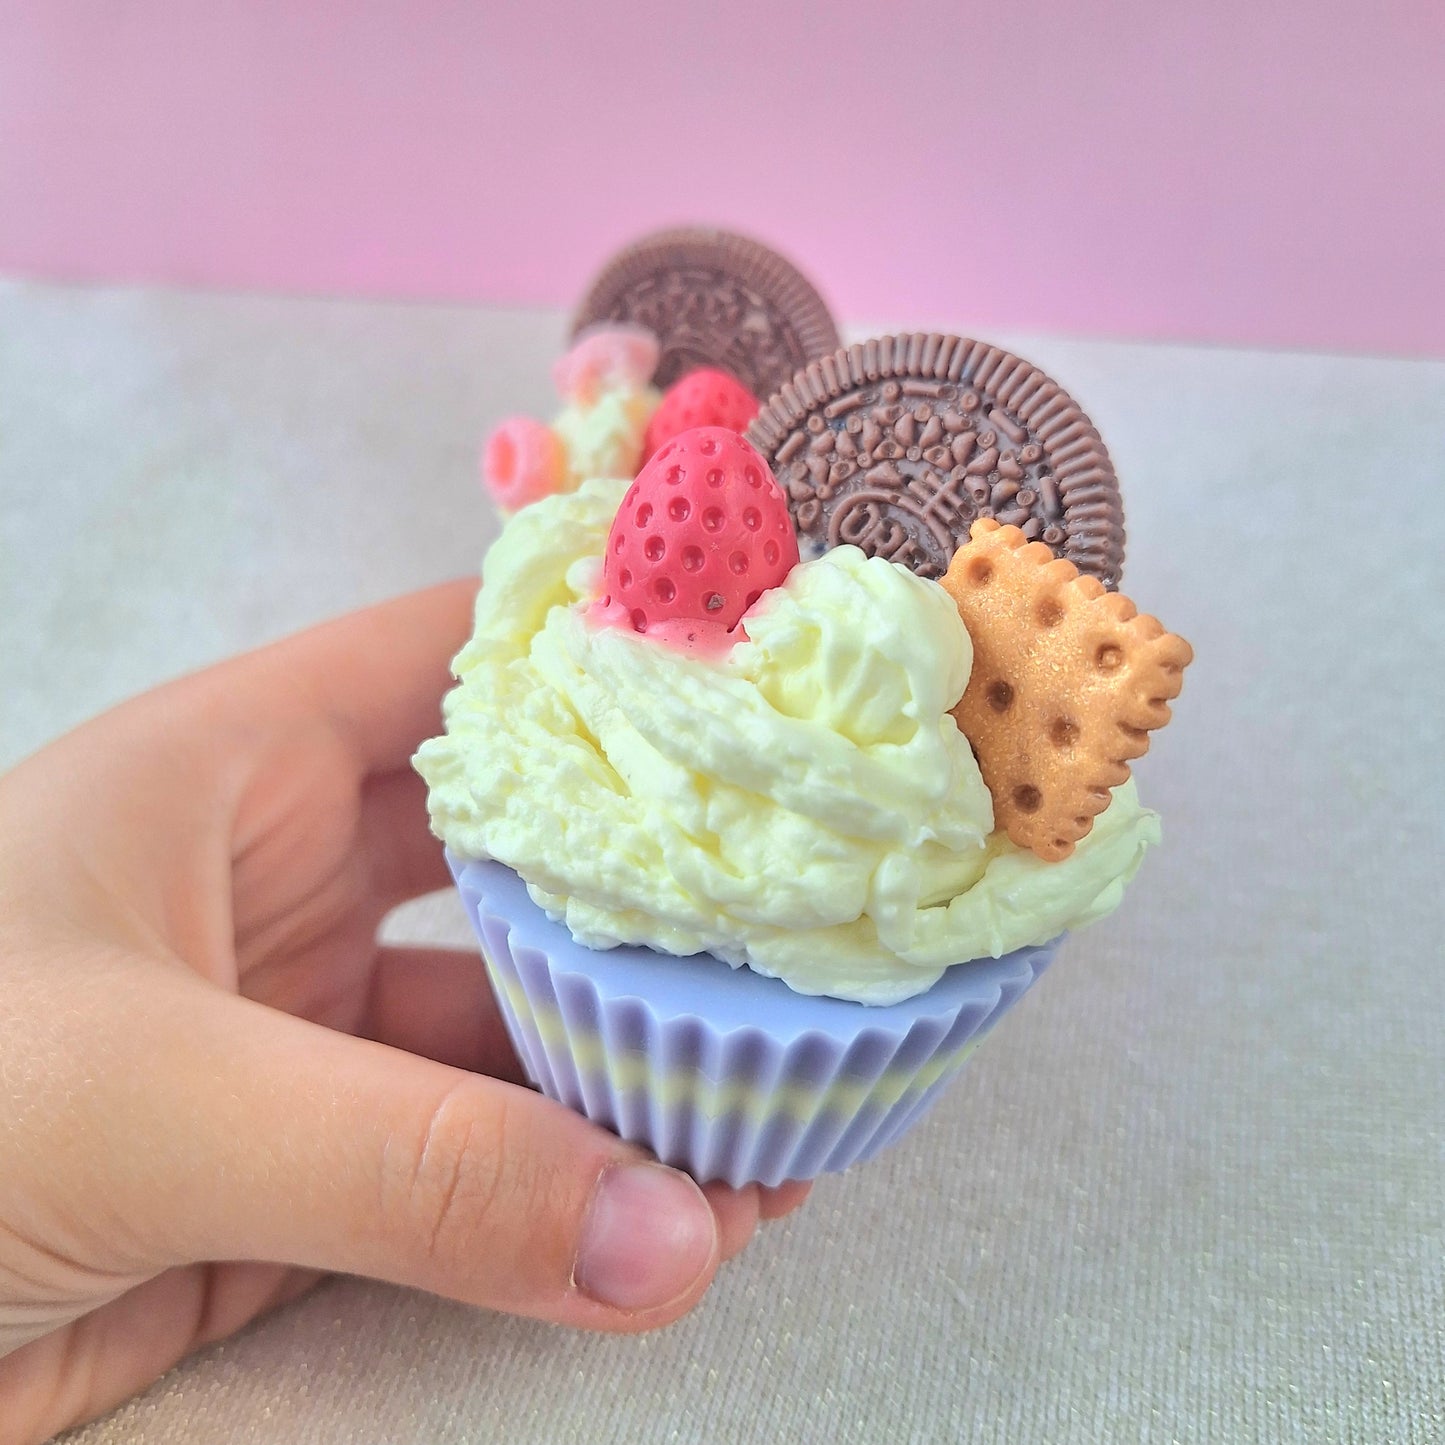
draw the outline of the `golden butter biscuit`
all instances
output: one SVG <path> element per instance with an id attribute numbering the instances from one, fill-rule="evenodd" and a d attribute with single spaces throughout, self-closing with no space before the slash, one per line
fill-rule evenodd
<path id="1" fill-rule="evenodd" d="M 1013 842 L 1052 862 L 1068 857 L 1110 801 L 1110 790 L 1130 777 L 1128 761 L 1148 751 L 1150 733 L 1170 721 L 1168 701 L 1178 695 L 1193 649 L 1120 593 L 1112 593 L 1041 542 L 1029 542 L 1018 527 L 980 518 L 971 525 L 970 540 L 958 549 L 941 583 L 954 599 L 973 642 L 974 662 L 967 689 L 952 714 L 974 750 L 994 801 L 995 822 Z"/>

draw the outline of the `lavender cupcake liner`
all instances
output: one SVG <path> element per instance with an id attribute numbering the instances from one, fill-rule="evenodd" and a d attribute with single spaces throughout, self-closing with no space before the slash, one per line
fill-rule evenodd
<path id="1" fill-rule="evenodd" d="M 497 862 L 466 860 L 447 855 L 473 924 L 506 1027 L 529 1077 L 542 1092 L 704 1182 L 777 1184 L 843 1170 L 891 1145 L 924 1115 L 987 1032 L 1045 970 L 1059 941 L 952 968 L 927 992 L 885 1008 L 796 993 L 785 984 L 703 954 L 681 959 L 636 946 L 599 951 L 583 947 L 533 903 L 517 873 Z"/>

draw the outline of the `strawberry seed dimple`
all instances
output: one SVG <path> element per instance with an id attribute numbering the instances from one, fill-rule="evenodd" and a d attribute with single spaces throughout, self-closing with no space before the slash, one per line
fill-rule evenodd
<path id="1" fill-rule="evenodd" d="M 725 646 L 745 613 L 768 588 L 782 585 L 799 554 L 786 499 L 759 456 L 737 432 L 717 425 L 677 435 L 638 474 L 635 490 L 614 520 L 602 574 L 610 623 L 653 635 L 668 646 Z M 672 412 L 675 421 L 686 409 L 678 404 Z"/>

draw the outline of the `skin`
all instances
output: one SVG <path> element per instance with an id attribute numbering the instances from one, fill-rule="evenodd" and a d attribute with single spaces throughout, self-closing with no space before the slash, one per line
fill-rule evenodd
<path id="1" fill-rule="evenodd" d="M 222 1338 L 336 1270 L 368 1275 L 478 1305 L 579 1327 L 624 1332 L 658 1328 L 687 1313 L 762 1220 L 797 1207 L 808 1187 L 704 1189 L 525 1087 L 475 954 L 377 945 L 378 923 L 399 902 L 450 883 L 408 757 L 437 728 L 449 660 L 469 632 L 473 586 L 457 582 L 356 614 L 150 692 L 75 730 L 0 779 L 0 1441 L 33 1442 L 101 1413 L 140 1390 L 189 1352 Z"/>

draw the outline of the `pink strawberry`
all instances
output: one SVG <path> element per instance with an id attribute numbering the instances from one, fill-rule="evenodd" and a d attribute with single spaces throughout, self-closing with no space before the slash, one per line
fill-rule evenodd
<path id="1" fill-rule="evenodd" d="M 670 440 L 642 469 L 621 503 L 609 533 L 597 613 L 602 622 L 626 627 L 681 648 L 724 649 L 739 636 L 734 630 L 763 592 L 782 583 L 799 558 L 797 540 L 785 497 L 762 456 L 738 434 L 720 426 L 690 430 Z"/>
<path id="2" fill-rule="evenodd" d="M 667 441 L 687 430 L 700 427 L 723 427 L 738 433 L 744 432 L 759 410 L 759 402 L 740 381 L 723 371 L 703 368 L 687 373 L 667 389 L 646 430 L 643 453 L 644 462 L 652 457 Z"/>

